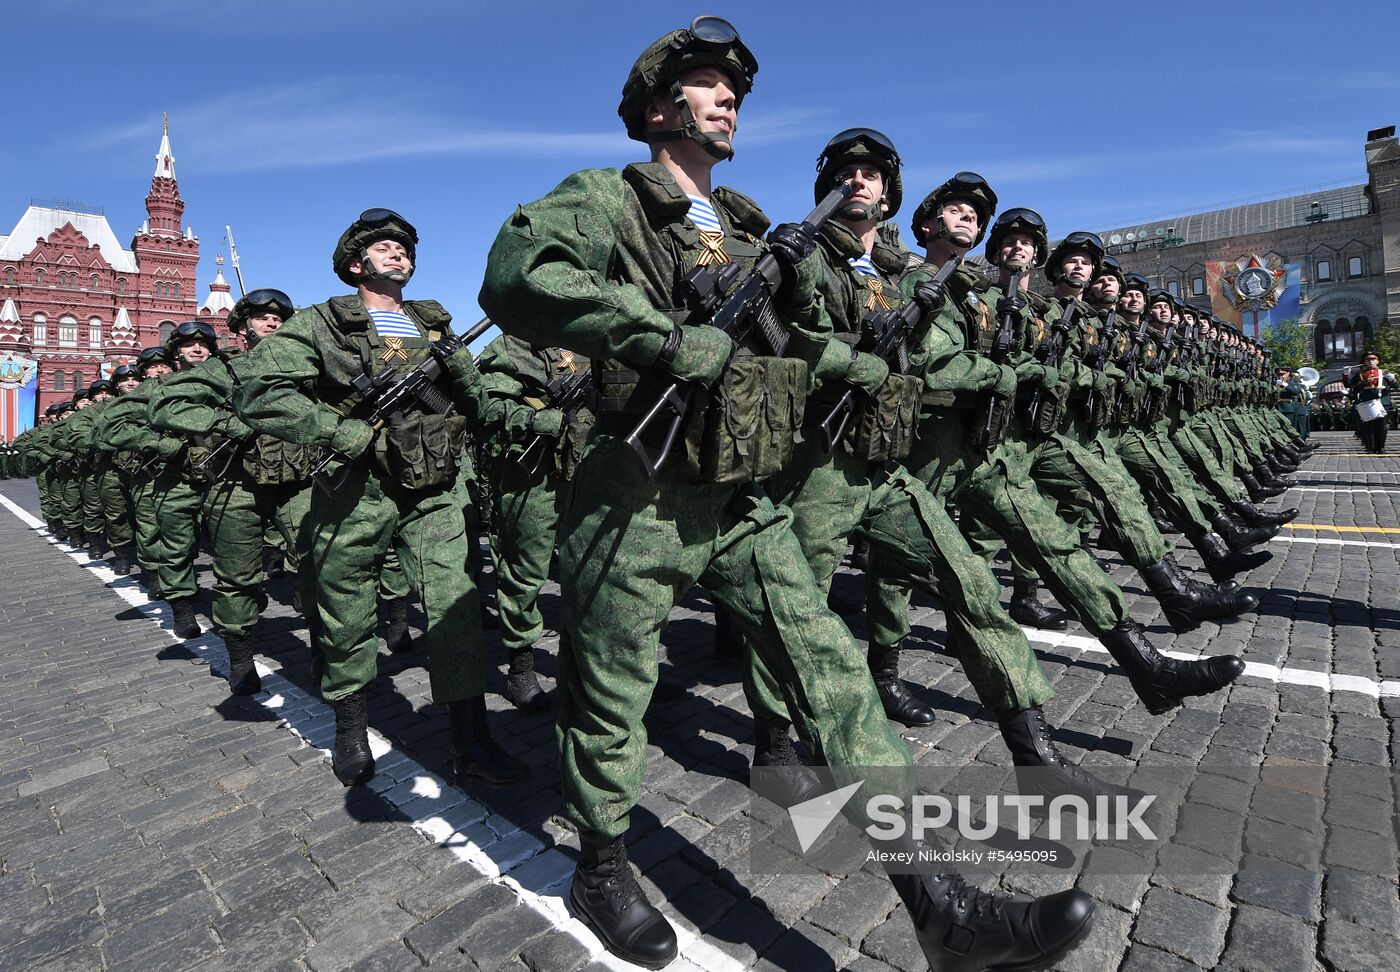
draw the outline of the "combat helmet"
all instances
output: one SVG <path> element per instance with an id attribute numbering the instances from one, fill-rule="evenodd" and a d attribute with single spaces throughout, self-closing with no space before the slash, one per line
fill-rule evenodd
<path id="1" fill-rule="evenodd" d="M 1084 251 L 1089 254 L 1092 265 L 1090 280 L 1096 274 L 1106 254 L 1106 249 L 1101 239 L 1097 234 L 1086 231 L 1077 231 L 1069 234 L 1054 247 L 1045 262 L 1045 272 L 1047 279 L 1054 283 L 1058 283 L 1062 277 L 1060 265 L 1067 256 L 1076 251 Z"/>
<path id="2" fill-rule="evenodd" d="M 732 140 L 718 134 L 701 132 L 679 81 L 681 75 L 696 67 L 713 67 L 727 74 L 733 83 L 736 110 L 751 89 L 758 67 L 757 61 L 728 21 L 717 16 L 703 15 L 695 19 L 689 27 L 671 31 L 648 46 L 633 65 L 624 84 L 618 110 L 630 138 L 642 142 L 692 140 L 718 159 L 733 158 Z M 648 133 L 645 115 L 651 97 L 665 90 L 677 106 L 682 118 L 682 128 Z M 721 141 L 729 145 L 727 149 L 718 148 Z"/>
<path id="3" fill-rule="evenodd" d="M 145 369 L 154 363 L 161 363 L 173 368 L 174 362 L 172 354 L 163 346 L 154 346 L 143 349 L 137 356 L 136 365 L 138 372 L 144 379 Z"/>
<path id="4" fill-rule="evenodd" d="M 929 242 L 919 227 L 925 219 L 938 216 L 943 206 L 951 201 L 965 200 L 978 212 L 979 232 L 971 244 L 974 248 L 985 236 L 997 207 L 997 196 L 985 179 L 977 173 L 969 171 L 960 171 L 924 197 L 913 214 L 912 231 L 917 242 L 922 246 L 927 246 Z M 934 236 L 944 235 L 946 231 L 940 228 Z"/>
<path id="5" fill-rule="evenodd" d="M 114 391 L 120 382 L 129 378 L 139 381 L 141 378 L 140 364 L 133 362 L 118 366 L 113 372 L 112 379 Z"/>
<path id="6" fill-rule="evenodd" d="M 1043 266 L 1047 258 L 1048 242 L 1045 222 L 1039 213 L 1031 209 L 1019 207 L 1005 211 L 996 220 L 988 234 L 984 255 L 988 262 L 993 265 L 998 265 L 996 255 L 1003 239 L 1008 235 L 1014 233 L 1022 233 L 1032 238 L 1035 243 L 1035 255 L 1033 265 L 1037 267 Z"/>
<path id="7" fill-rule="evenodd" d="M 1117 278 L 1120 284 L 1120 291 L 1126 288 L 1126 276 L 1120 261 L 1114 256 L 1106 254 L 1100 262 L 1091 280 L 1104 276 L 1112 276 Z"/>
<path id="8" fill-rule="evenodd" d="M 1123 285 L 1120 293 L 1125 294 L 1130 290 L 1137 290 L 1143 294 L 1145 301 L 1152 292 L 1150 284 L 1146 277 L 1135 272 L 1128 272 L 1123 275 Z"/>
<path id="9" fill-rule="evenodd" d="M 114 385 L 113 381 L 106 379 L 99 379 L 90 383 L 87 390 L 90 398 L 94 398 L 98 394 L 104 392 L 110 394 L 114 393 Z"/>
<path id="10" fill-rule="evenodd" d="M 170 334 L 166 342 L 166 347 L 173 352 L 180 343 L 189 340 L 200 340 L 207 344 L 211 352 L 218 353 L 218 347 L 217 335 L 212 325 L 205 321 L 192 320 L 181 323 Z"/>
<path id="11" fill-rule="evenodd" d="M 1180 312 L 1180 302 L 1168 290 L 1157 288 L 1147 293 L 1147 297 L 1145 308 L 1149 310 L 1155 303 L 1164 302 L 1176 313 Z"/>
<path id="12" fill-rule="evenodd" d="M 376 207 L 364 211 L 342 234 L 333 251 L 333 269 L 338 278 L 351 287 L 358 286 L 358 279 L 349 273 L 349 266 L 353 261 L 362 259 L 368 246 L 381 240 L 392 240 L 401 244 L 416 267 L 416 248 L 418 237 L 415 227 L 404 218 L 392 210 Z M 364 276 L 370 280 L 384 276 L 371 265 Z"/>
<path id="13" fill-rule="evenodd" d="M 275 314 L 285 323 L 295 312 L 295 307 L 289 297 L 282 291 L 271 288 L 261 288 L 248 293 L 238 300 L 228 317 L 226 325 L 230 331 L 236 334 L 241 332 L 252 317 L 259 316 L 270 311 Z"/>
<path id="14" fill-rule="evenodd" d="M 817 174 L 814 186 L 814 201 L 819 202 L 836 186 L 836 174 L 847 165 L 870 162 L 877 166 L 884 175 L 884 196 L 870 205 L 847 203 L 842 214 L 851 218 L 889 220 L 897 214 L 902 201 L 901 159 L 891 140 L 881 132 L 870 128 L 850 128 L 832 137 L 817 159 Z M 883 200 L 887 209 L 882 214 L 880 204 Z"/>

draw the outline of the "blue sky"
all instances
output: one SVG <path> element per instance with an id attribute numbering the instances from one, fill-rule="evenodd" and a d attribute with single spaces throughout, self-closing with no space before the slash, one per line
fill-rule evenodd
<path id="1" fill-rule="evenodd" d="M 329 252 L 340 230 L 364 207 L 396 208 L 417 225 L 422 241 L 411 296 L 441 299 L 463 330 L 481 316 L 475 301 L 490 241 L 515 204 L 540 196 L 575 168 L 625 165 L 645 148 L 627 140 L 614 111 L 627 68 L 646 43 L 699 13 L 715 12 L 733 19 L 761 63 L 755 91 L 742 110 L 736 160 L 720 168 L 720 180 L 754 196 L 776 222 L 809 210 L 814 158 L 831 133 L 853 125 L 877 126 L 894 138 L 906 161 L 906 220 L 915 200 L 958 168 L 981 171 L 1006 205 L 1039 208 L 1056 236 L 1075 228 L 1102 228 L 1325 184 L 1363 181 L 1365 131 L 1400 120 L 1400 73 L 1394 51 L 1400 16 L 1390 2 L 1250 5 L 1180 3 L 1103 5 L 777 2 L 739 5 L 511 2 L 488 4 L 391 0 L 46 0 L 6 8 L 7 144 L 0 158 L 0 232 L 9 232 L 31 196 L 75 198 L 103 208 L 123 244 L 140 224 L 163 112 L 168 111 L 187 221 L 202 238 L 201 295 L 228 222 L 234 226 L 248 287 L 279 286 L 304 305 L 345 289 L 330 273 Z M 1130 140 L 1116 125 L 1124 114 L 1146 122 Z"/>

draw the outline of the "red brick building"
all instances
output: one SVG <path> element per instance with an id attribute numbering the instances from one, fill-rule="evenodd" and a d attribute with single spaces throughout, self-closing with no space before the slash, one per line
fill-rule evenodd
<path id="1" fill-rule="evenodd" d="M 200 244 L 192 229 L 182 224 L 185 206 L 179 191 L 167 125 L 162 135 L 146 205 L 147 217 L 133 237 L 129 249 L 123 249 L 100 209 L 34 199 L 11 233 L 0 237 L 0 353 L 38 361 L 38 411 L 62 399 L 134 356 L 140 348 L 159 343 L 180 321 L 201 318 L 216 322 L 222 343 L 231 340 L 222 324 L 233 304 L 220 270 L 202 309 L 197 295 L 196 276 Z"/>

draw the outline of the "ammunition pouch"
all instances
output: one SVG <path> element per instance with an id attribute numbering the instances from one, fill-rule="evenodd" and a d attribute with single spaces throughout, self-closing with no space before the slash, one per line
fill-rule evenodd
<path id="1" fill-rule="evenodd" d="M 920 377 L 892 372 L 880 387 L 865 403 L 857 420 L 847 435 L 846 447 L 855 457 L 873 462 L 902 459 L 909 454 L 916 436 L 923 382 Z"/>
<path id="2" fill-rule="evenodd" d="M 1059 428 L 1067 410 L 1070 390 L 1067 382 L 1061 382 L 1043 389 L 1034 426 L 1030 431 L 1039 435 L 1053 435 Z"/>
<path id="3" fill-rule="evenodd" d="M 557 441 L 553 457 L 555 472 L 565 481 L 570 481 L 585 451 L 596 421 L 591 413 L 585 410 L 567 416 L 563 429 Z"/>
<path id="4" fill-rule="evenodd" d="M 265 486 L 304 482 L 309 479 L 313 468 L 319 460 L 320 452 L 318 447 L 293 443 L 268 435 L 257 435 L 242 448 L 241 467 L 243 473 L 254 485 Z"/>
<path id="5" fill-rule="evenodd" d="M 986 450 L 990 452 L 1004 440 L 1014 414 L 1015 399 L 1003 397 L 989 392 L 985 398 L 980 422 L 972 430 L 979 442 L 985 440 Z"/>
<path id="6" fill-rule="evenodd" d="M 793 457 L 795 433 L 800 429 L 804 414 L 807 389 L 807 364 L 797 359 L 742 355 L 732 361 L 711 391 L 698 444 L 699 480 L 709 483 L 741 483 L 766 478 L 780 471 Z"/>
<path id="7" fill-rule="evenodd" d="M 424 490 L 450 485 L 456 479 L 467 434 L 468 421 L 462 416 L 415 412 L 407 415 L 398 423 L 386 426 L 375 442 L 375 465 L 395 484 L 406 490 Z"/>

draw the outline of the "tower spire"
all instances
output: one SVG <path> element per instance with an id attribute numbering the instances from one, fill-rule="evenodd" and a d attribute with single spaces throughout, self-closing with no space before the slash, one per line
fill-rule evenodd
<path id="1" fill-rule="evenodd" d="M 176 176 L 175 169 L 175 162 L 169 138 L 168 113 L 164 113 L 163 135 L 155 158 L 156 164 L 154 178 L 168 178 L 174 180 Z"/>

